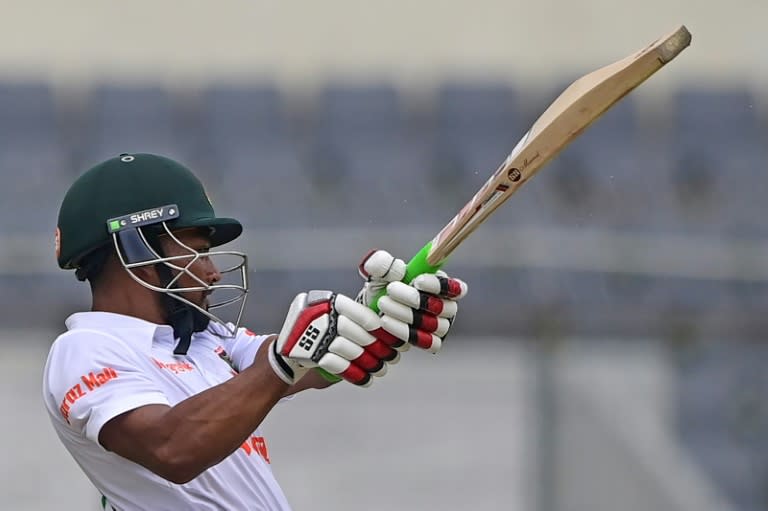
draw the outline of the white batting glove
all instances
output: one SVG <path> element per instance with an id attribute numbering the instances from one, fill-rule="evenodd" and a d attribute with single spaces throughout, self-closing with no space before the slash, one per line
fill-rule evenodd
<path id="1" fill-rule="evenodd" d="M 296 296 L 292 302 L 286 319 L 277 339 L 273 341 L 269 351 L 269 361 L 276 374 L 287 383 L 292 384 L 298 381 L 310 368 L 319 367 L 356 385 L 369 387 L 373 376 L 383 376 L 386 372 L 388 363 L 397 359 L 398 353 L 371 333 L 380 331 L 381 320 L 373 311 L 345 296 L 327 291 L 310 291 Z"/>
<path id="2" fill-rule="evenodd" d="M 424 274 L 417 277 L 409 284 L 400 282 L 405 274 L 405 262 L 382 250 L 375 250 L 366 255 L 359 267 L 360 274 L 366 279 L 366 283 L 358 295 L 357 301 L 366 305 L 370 304 L 382 289 L 386 288 L 386 294 L 379 299 L 378 305 L 381 315 L 382 329 L 390 335 L 378 335 L 379 338 L 399 351 L 404 351 L 412 344 L 433 353 L 438 353 L 454 319 L 458 308 L 457 300 L 465 296 L 468 290 L 467 284 L 458 279 L 449 277 L 445 272 L 440 271 L 435 274 Z"/>
<path id="3" fill-rule="evenodd" d="M 390 282 L 400 281 L 405 277 L 406 269 L 406 263 L 401 259 L 394 258 L 390 253 L 384 250 L 372 250 L 364 256 L 358 267 L 358 271 L 360 275 L 366 282 L 355 300 L 365 305 L 372 303 L 381 290 L 385 289 Z"/>

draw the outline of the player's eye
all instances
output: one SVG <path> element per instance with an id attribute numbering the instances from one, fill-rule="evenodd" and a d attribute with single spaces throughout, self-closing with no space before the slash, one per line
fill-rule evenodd
<path id="1" fill-rule="evenodd" d="M 198 252 L 200 259 L 204 260 L 208 260 L 209 259 L 209 255 L 210 249 L 209 247 L 199 248 Z"/>

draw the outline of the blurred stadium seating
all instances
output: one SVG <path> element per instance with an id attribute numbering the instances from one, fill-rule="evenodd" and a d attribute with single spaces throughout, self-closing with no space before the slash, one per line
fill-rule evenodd
<path id="1" fill-rule="evenodd" d="M 670 140 L 673 170 L 670 174 L 670 188 L 675 194 L 675 211 L 671 216 L 676 228 L 687 231 L 741 235 L 765 235 L 768 228 L 755 211 L 768 189 L 768 176 L 766 172 L 765 136 L 755 104 L 755 100 L 748 90 L 739 88 L 725 91 L 709 91 L 697 88 L 679 91 L 674 102 L 675 107 Z"/>
<path id="2" fill-rule="evenodd" d="M 265 83 L 248 88 L 228 86 L 224 84 L 214 85 L 204 91 L 200 105 L 200 130 L 204 137 L 200 144 L 198 158 L 208 170 L 211 194 L 214 202 L 224 204 L 249 227 L 288 227 L 308 224 L 312 221 L 313 177 L 300 159 L 300 146 L 290 127 L 282 95 L 274 85 Z M 292 207 L 283 207 L 287 202 Z"/>
<path id="3" fill-rule="evenodd" d="M 184 129 L 185 125 L 180 118 L 169 91 L 155 85 L 133 86 L 104 84 L 91 91 L 84 114 L 85 119 L 81 151 L 83 162 L 98 162 L 120 152 L 152 152 L 162 154 L 185 160 L 189 160 L 189 149 L 186 145 L 192 142 Z"/>
<path id="4" fill-rule="evenodd" d="M 51 214 L 72 178 L 72 166 L 62 145 L 61 126 L 50 86 L 43 83 L 0 83 L 0 169 L 2 169 L 3 185 L 0 190 L 0 233 L 26 233 L 30 231 L 51 233 L 55 222 Z M 41 204 L 51 204 L 51 208 L 41 207 Z M 18 221 L 25 218 L 24 223 Z"/>
<path id="5" fill-rule="evenodd" d="M 542 265 L 512 260 L 502 269 L 492 264 L 472 264 L 468 257 L 454 268 L 472 284 L 472 295 L 457 327 L 465 333 L 500 335 L 666 337 L 687 350 L 706 341 L 719 347 L 681 358 L 679 433 L 742 511 L 768 508 L 768 385 L 765 346 L 722 342 L 727 339 L 765 340 L 768 302 L 768 222 L 758 213 L 768 190 L 764 120 L 749 90 L 708 90 L 692 87 L 677 91 L 667 111 L 646 113 L 631 96 L 618 105 L 538 176 L 483 228 L 579 234 L 583 230 L 599 230 L 606 240 L 594 261 L 577 265 L 565 243 Z M 57 329 L 67 311 L 87 306 L 87 293 L 69 276 L 53 274 L 54 258 L 45 254 L 38 265 L 25 266 L 20 247 L 51 245 L 58 204 L 71 179 L 94 162 L 126 151 L 157 152 L 183 160 L 198 171 L 218 207 L 262 235 L 256 243 L 271 243 L 270 229 L 314 229 L 326 233 L 331 245 L 335 227 L 369 230 L 375 239 L 377 228 L 403 225 L 432 234 L 460 207 L 496 167 L 533 120 L 530 92 L 507 83 L 446 82 L 435 90 L 431 100 L 415 105 L 408 94 L 387 83 L 360 84 L 330 83 L 309 102 L 294 100 L 269 81 L 250 86 L 215 83 L 193 95 L 156 86 L 97 85 L 81 105 L 64 95 L 55 96 L 47 83 L 0 83 L 0 221 L 3 300 L 0 314 L 5 325 L 21 326 L 48 320 Z M 353 281 L 350 270 L 338 267 L 300 272 L 264 264 L 251 277 L 259 299 L 248 308 L 248 321 L 278 327 L 276 319 L 293 293 L 310 282 L 320 288 L 333 280 Z M 652 260 L 657 252 L 674 256 L 686 270 L 680 274 L 637 264 L 637 260 Z M 701 242 L 725 254 L 722 273 L 712 272 L 698 260 Z M 646 236 L 641 249 L 629 250 L 621 241 L 625 235 Z M 498 260 L 493 247 L 475 246 L 479 260 Z M 304 257 L 310 262 L 315 247 L 307 246 Z"/>
<path id="6" fill-rule="evenodd" d="M 155 85 L 96 85 L 81 104 L 53 94 L 47 83 L 0 83 L 0 164 L 4 178 L 1 228 L 5 237 L 51 233 L 60 196 L 73 177 L 96 161 L 126 151 L 160 152 L 183 160 L 199 172 L 215 202 L 253 229 L 330 228 L 338 227 L 367 228 L 404 224 L 430 232 L 443 224 L 495 168 L 533 119 L 528 92 L 507 83 L 446 82 L 435 90 L 431 101 L 415 106 L 406 93 L 387 83 L 329 83 L 309 103 L 294 101 L 275 85 L 266 81 L 249 86 L 214 83 L 198 93 L 181 93 Z M 546 311 L 553 307 L 568 319 L 568 332 L 590 335 L 616 331 L 643 336 L 665 331 L 671 315 L 693 328 L 703 320 L 709 328 L 697 334 L 755 334 L 765 325 L 750 306 L 758 296 L 762 305 L 768 295 L 761 266 L 753 279 L 707 278 L 704 268 L 697 277 L 632 270 L 631 259 L 653 253 L 666 236 L 703 239 L 729 247 L 729 240 L 763 243 L 768 231 L 756 208 L 766 191 L 764 132 L 759 113 L 748 91 L 689 88 L 676 92 L 671 109 L 649 123 L 632 96 L 610 111 L 519 193 L 484 229 L 559 229 L 569 233 L 592 228 L 609 234 L 602 251 L 616 255 L 618 268 L 569 266 L 567 245 L 554 267 L 536 268 L 522 263 L 514 294 L 479 275 L 494 268 L 465 265 L 489 283 L 478 290 L 502 311 L 510 307 Z M 650 235 L 645 253 L 620 254 L 609 233 Z M 739 269 L 743 255 L 734 250 L 728 264 Z M 713 321 L 725 311 L 738 315 L 738 321 Z M 696 252 L 676 254 L 696 267 Z M 472 328 L 494 329 L 494 322 L 478 321 Z M 522 317 L 516 326 L 510 319 L 503 328 L 522 331 Z M 13 275 L 13 265 L 7 261 L 4 275 Z M 662 125 L 668 137 L 654 133 Z M 477 252 L 492 250 L 478 245 Z"/>
<path id="7" fill-rule="evenodd" d="M 321 213 L 325 221 L 347 225 L 378 225 L 402 222 L 418 223 L 434 219 L 435 209 L 428 206 L 435 204 L 429 173 L 430 155 L 427 138 L 415 131 L 410 121 L 408 110 L 399 91 L 390 84 L 351 85 L 343 83 L 331 83 L 319 93 L 313 136 L 313 157 L 307 164 L 315 167 L 316 179 L 320 193 L 326 195 L 331 210 Z M 380 205 L 374 197 L 387 197 Z"/>

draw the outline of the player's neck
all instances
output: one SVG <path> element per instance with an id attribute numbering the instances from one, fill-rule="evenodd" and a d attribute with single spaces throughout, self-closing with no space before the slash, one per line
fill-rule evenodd
<path id="1" fill-rule="evenodd" d="M 130 285 L 122 286 L 106 286 L 93 291 L 91 311 L 109 312 L 134 317 L 157 324 L 166 324 L 166 315 L 161 303 L 160 294 L 145 288 L 131 281 Z"/>

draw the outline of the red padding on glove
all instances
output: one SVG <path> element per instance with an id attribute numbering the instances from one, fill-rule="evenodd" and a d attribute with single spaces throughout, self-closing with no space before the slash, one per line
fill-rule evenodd
<path id="1" fill-rule="evenodd" d="M 443 295 L 449 298 L 453 298 L 457 297 L 461 295 L 462 289 L 459 281 L 454 279 L 448 278 L 445 286 L 440 285 L 446 289 L 444 291 L 441 289 Z"/>
<path id="2" fill-rule="evenodd" d="M 295 345 L 299 340 L 309 324 L 317 318 L 325 314 L 329 314 L 331 310 L 331 306 L 329 301 L 322 302 L 304 309 L 291 330 L 291 335 L 284 346 L 281 355 L 288 356 Z"/>
<path id="3" fill-rule="evenodd" d="M 376 372 L 382 368 L 383 364 L 382 360 L 371 353 L 364 350 L 362 354 L 351 362 L 360 367 L 366 371 L 370 373 Z"/>
<path id="4" fill-rule="evenodd" d="M 381 338 L 377 335 L 379 329 L 375 331 L 371 333 L 380 338 L 369 345 L 364 348 L 366 350 L 373 354 L 373 356 L 381 360 L 390 361 L 396 358 L 397 352 L 380 339 Z"/>
<path id="5" fill-rule="evenodd" d="M 423 330 L 429 332 L 436 332 L 438 325 L 438 318 L 431 314 L 424 314 L 414 313 L 414 322 L 413 326 L 420 330 Z"/>
<path id="6" fill-rule="evenodd" d="M 353 384 L 359 385 L 363 385 L 369 381 L 371 377 L 368 373 L 364 371 L 360 368 L 353 364 L 350 364 L 348 368 L 343 372 L 339 376 Z"/>
<path id="7" fill-rule="evenodd" d="M 378 328 L 370 332 L 374 337 L 390 346 L 398 347 L 403 344 L 403 341 L 382 328 Z"/>
<path id="8" fill-rule="evenodd" d="M 423 349 L 429 349 L 432 345 L 433 339 L 431 333 L 421 330 L 411 329 L 409 338 L 409 342 Z"/>
<path id="9" fill-rule="evenodd" d="M 439 315 L 443 311 L 444 305 L 443 300 L 435 296 L 427 295 L 426 299 L 422 305 L 422 310 L 426 311 L 435 315 Z"/>

